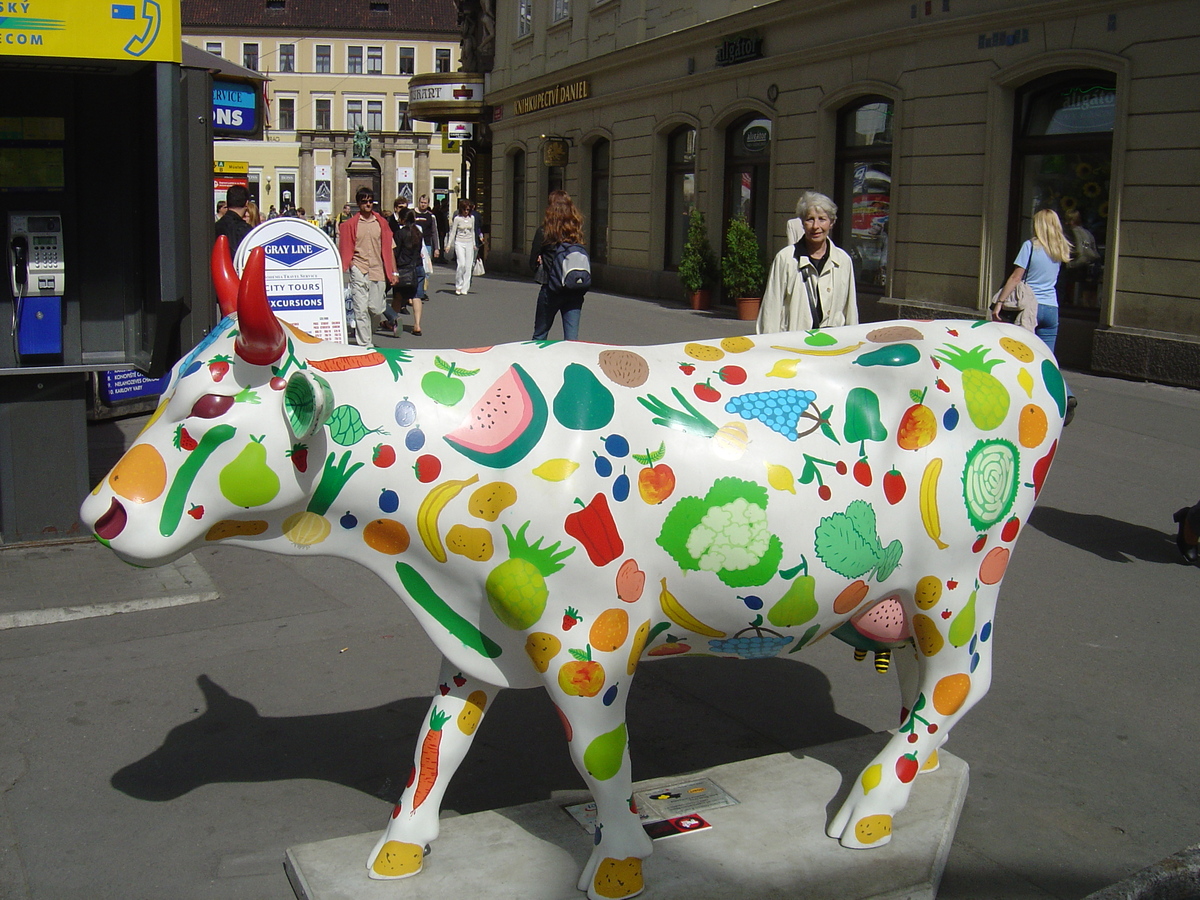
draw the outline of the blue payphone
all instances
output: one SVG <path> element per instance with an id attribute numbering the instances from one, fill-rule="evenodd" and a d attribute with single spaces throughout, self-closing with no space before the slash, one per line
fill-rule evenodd
<path id="1" fill-rule="evenodd" d="M 65 288 L 65 272 L 61 214 L 43 210 L 39 212 L 10 212 L 8 216 L 8 245 L 10 280 L 13 302 L 12 332 L 14 356 L 18 362 L 28 357 L 61 358 L 63 354 L 63 299 Z"/>

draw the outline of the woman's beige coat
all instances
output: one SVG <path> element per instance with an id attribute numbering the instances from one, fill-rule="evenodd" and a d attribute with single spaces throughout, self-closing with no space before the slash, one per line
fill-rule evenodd
<path id="1" fill-rule="evenodd" d="M 847 253 L 828 241 L 828 259 L 819 277 L 815 277 L 815 268 L 809 258 L 802 254 L 797 260 L 793 245 L 785 246 L 775 257 L 771 266 L 757 322 L 757 332 L 761 334 L 786 331 L 811 330 L 813 326 L 808 294 L 800 271 L 807 267 L 815 289 L 819 291 L 823 313 L 822 327 L 858 324 L 857 298 L 851 259 Z"/>

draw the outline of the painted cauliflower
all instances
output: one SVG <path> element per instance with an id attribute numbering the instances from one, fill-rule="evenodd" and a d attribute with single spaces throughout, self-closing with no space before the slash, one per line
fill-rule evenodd
<path id="1" fill-rule="evenodd" d="M 681 498 L 667 515 L 657 542 L 682 569 L 714 572 L 727 586 L 736 587 L 765 584 L 774 574 L 783 555 L 779 539 L 769 529 L 766 516 L 767 490 L 761 485 L 732 477 L 717 479 L 703 499 L 693 496 Z"/>

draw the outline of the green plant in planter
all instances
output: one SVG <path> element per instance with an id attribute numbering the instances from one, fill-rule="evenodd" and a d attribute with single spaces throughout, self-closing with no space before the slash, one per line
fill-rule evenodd
<path id="1" fill-rule="evenodd" d="M 725 238 L 725 253 L 721 261 L 721 277 L 727 298 L 761 297 L 766 278 L 766 271 L 761 258 L 757 236 L 744 217 L 737 216 L 730 220 Z"/>
<path id="2" fill-rule="evenodd" d="M 688 293 L 694 293 L 701 290 L 711 289 L 717 279 L 717 263 L 709 241 L 704 213 L 697 209 L 693 209 L 690 214 L 688 232 L 678 270 L 681 283 Z"/>

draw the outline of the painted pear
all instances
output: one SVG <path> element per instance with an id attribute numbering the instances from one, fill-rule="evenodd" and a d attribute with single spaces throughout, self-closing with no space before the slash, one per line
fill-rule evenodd
<path id="1" fill-rule="evenodd" d="M 976 601 L 977 591 L 972 591 L 966 604 L 953 619 L 949 628 L 948 637 L 950 644 L 955 647 L 961 647 L 967 644 L 975 633 Z"/>
<path id="2" fill-rule="evenodd" d="M 770 623 L 778 627 L 786 627 L 800 625 L 814 618 L 818 612 L 818 606 L 815 596 L 815 578 L 807 574 L 807 562 L 802 558 L 801 567 L 804 573 L 794 579 L 785 593 L 768 611 L 767 618 Z"/>
<path id="3" fill-rule="evenodd" d="M 252 437 L 251 442 L 245 446 L 236 458 L 222 469 L 219 476 L 219 485 L 222 495 L 233 504 L 247 508 L 264 505 L 274 499 L 280 490 L 279 478 L 266 462 L 266 449 L 262 442 L 263 438 Z"/>
<path id="4" fill-rule="evenodd" d="M 572 362 L 564 370 L 562 387 L 558 392 L 553 403 L 553 411 L 556 418 L 564 427 L 582 431 L 594 430 L 605 427 L 614 417 L 615 402 L 612 394 L 587 367 Z"/>

